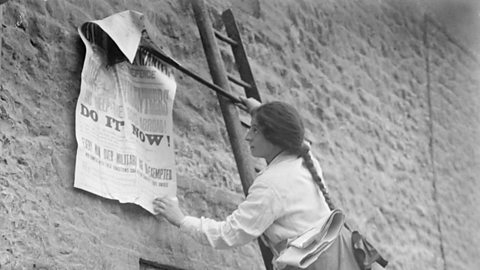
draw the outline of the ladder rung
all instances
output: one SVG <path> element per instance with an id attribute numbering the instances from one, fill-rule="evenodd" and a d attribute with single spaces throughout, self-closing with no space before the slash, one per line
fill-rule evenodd
<path id="1" fill-rule="evenodd" d="M 227 36 L 226 36 L 220 32 L 214 29 L 214 33 L 217 38 L 227 43 L 228 43 L 233 46 L 237 46 L 238 43 L 234 40 L 230 38 Z"/>
<path id="2" fill-rule="evenodd" d="M 251 89 L 249 88 L 251 88 L 251 84 L 248 83 L 242 80 L 237 78 L 230 74 L 227 75 L 227 76 L 230 81 L 245 88 Z"/>

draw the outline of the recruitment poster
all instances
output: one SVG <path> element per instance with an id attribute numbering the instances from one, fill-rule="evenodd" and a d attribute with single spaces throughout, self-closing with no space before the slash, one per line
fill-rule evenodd
<path id="1" fill-rule="evenodd" d="M 143 27 L 141 23 L 143 16 L 139 13 L 127 11 L 93 23 L 95 27 L 80 27 L 79 33 L 86 46 L 86 55 L 82 72 L 81 89 L 76 108 L 76 137 L 78 145 L 76 160 L 74 187 L 87 191 L 106 198 L 118 200 L 122 203 L 135 203 L 153 213 L 152 202 L 155 197 L 176 196 L 176 182 L 175 161 L 172 135 L 173 131 L 172 110 L 176 88 L 176 84 L 169 67 L 158 61 L 146 51 L 137 50 L 142 34 Z M 99 37 L 86 32 L 101 29 L 113 39 L 127 59 L 118 63 L 109 63 L 107 50 L 86 37 Z"/>

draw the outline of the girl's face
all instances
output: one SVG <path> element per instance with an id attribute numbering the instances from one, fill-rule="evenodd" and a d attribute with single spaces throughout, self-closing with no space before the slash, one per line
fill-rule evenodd
<path id="1" fill-rule="evenodd" d="M 251 127 L 247 133 L 245 139 L 249 144 L 251 152 L 254 157 L 264 158 L 269 164 L 273 158 L 283 149 L 273 144 L 264 137 L 258 126 L 256 119 L 252 118 Z"/>

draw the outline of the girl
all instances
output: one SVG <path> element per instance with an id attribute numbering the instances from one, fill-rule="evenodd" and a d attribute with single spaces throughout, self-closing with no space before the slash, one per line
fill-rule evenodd
<path id="1" fill-rule="evenodd" d="M 241 98 L 243 103 L 251 113 L 252 117 L 251 127 L 246 136 L 246 140 L 249 144 L 252 156 L 266 159 L 267 164 L 266 168 L 259 172 L 249 190 L 246 198 L 231 215 L 223 221 L 217 221 L 202 217 L 185 216 L 179 207 L 177 198 L 158 198 L 154 200 L 154 210 L 183 231 L 192 235 L 199 235 L 201 239 L 206 240 L 212 247 L 220 249 L 233 247 L 245 244 L 261 236 L 274 255 L 274 260 L 282 250 L 286 248 L 287 240 L 294 238 L 314 227 L 322 226 L 321 221 L 330 214 L 330 198 L 325 198 L 323 194 L 327 194 L 321 176 L 320 166 L 310 153 L 308 144 L 304 142 L 304 126 L 301 118 L 295 108 L 283 102 L 272 102 L 261 105 L 257 100 Z M 339 256 L 340 249 L 348 246 L 349 242 L 339 237 L 332 246 L 320 256 L 318 260 L 306 269 L 359 269 L 357 268 L 342 268 L 343 263 L 346 259 Z M 297 269 L 290 266 L 280 266 L 284 269 Z"/>

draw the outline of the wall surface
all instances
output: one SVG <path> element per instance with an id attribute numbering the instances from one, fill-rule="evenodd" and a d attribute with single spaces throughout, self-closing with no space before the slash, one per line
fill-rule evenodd
<path id="1" fill-rule="evenodd" d="M 322 165 L 326 180 L 336 204 L 347 212 L 349 222 L 366 234 L 390 262 L 388 269 L 475 270 L 480 264 L 480 211 L 477 207 L 480 203 L 480 116 L 479 61 L 470 48 L 451 36 L 437 20 L 424 20 L 425 7 L 405 1 L 304 0 L 300 1 L 247 0 L 236 1 L 208 0 L 210 16 L 216 28 L 223 31 L 220 16 L 223 10 L 231 7 L 236 17 L 258 87 L 264 100 L 285 100 L 296 106 L 304 116 L 315 153 Z M 256 242 L 235 249 L 218 251 L 199 243 L 164 220 L 158 220 L 138 206 L 105 199 L 73 188 L 76 146 L 74 115 L 85 49 L 75 29 L 84 22 L 101 18 L 128 9 L 144 13 L 150 25 L 149 33 L 162 48 L 185 66 L 209 78 L 208 69 L 189 0 L 141 1 L 113 0 L 17 0 L 3 5 L 0 87 L 0 269 L 139 269 L 139 258 L 185 269 L 263 269 L 263 262 Z M 221 219 L 227 216 L 244 197 L 216 96 L 209 90 L 181 73 L 176 71 L 178 87 L 174 107 L 175 145 L 180 203 L 189 214 Z M 222 52 L 228 71 L 235 73 L 233 59 L 227 47 L 222 45 Z"/>

